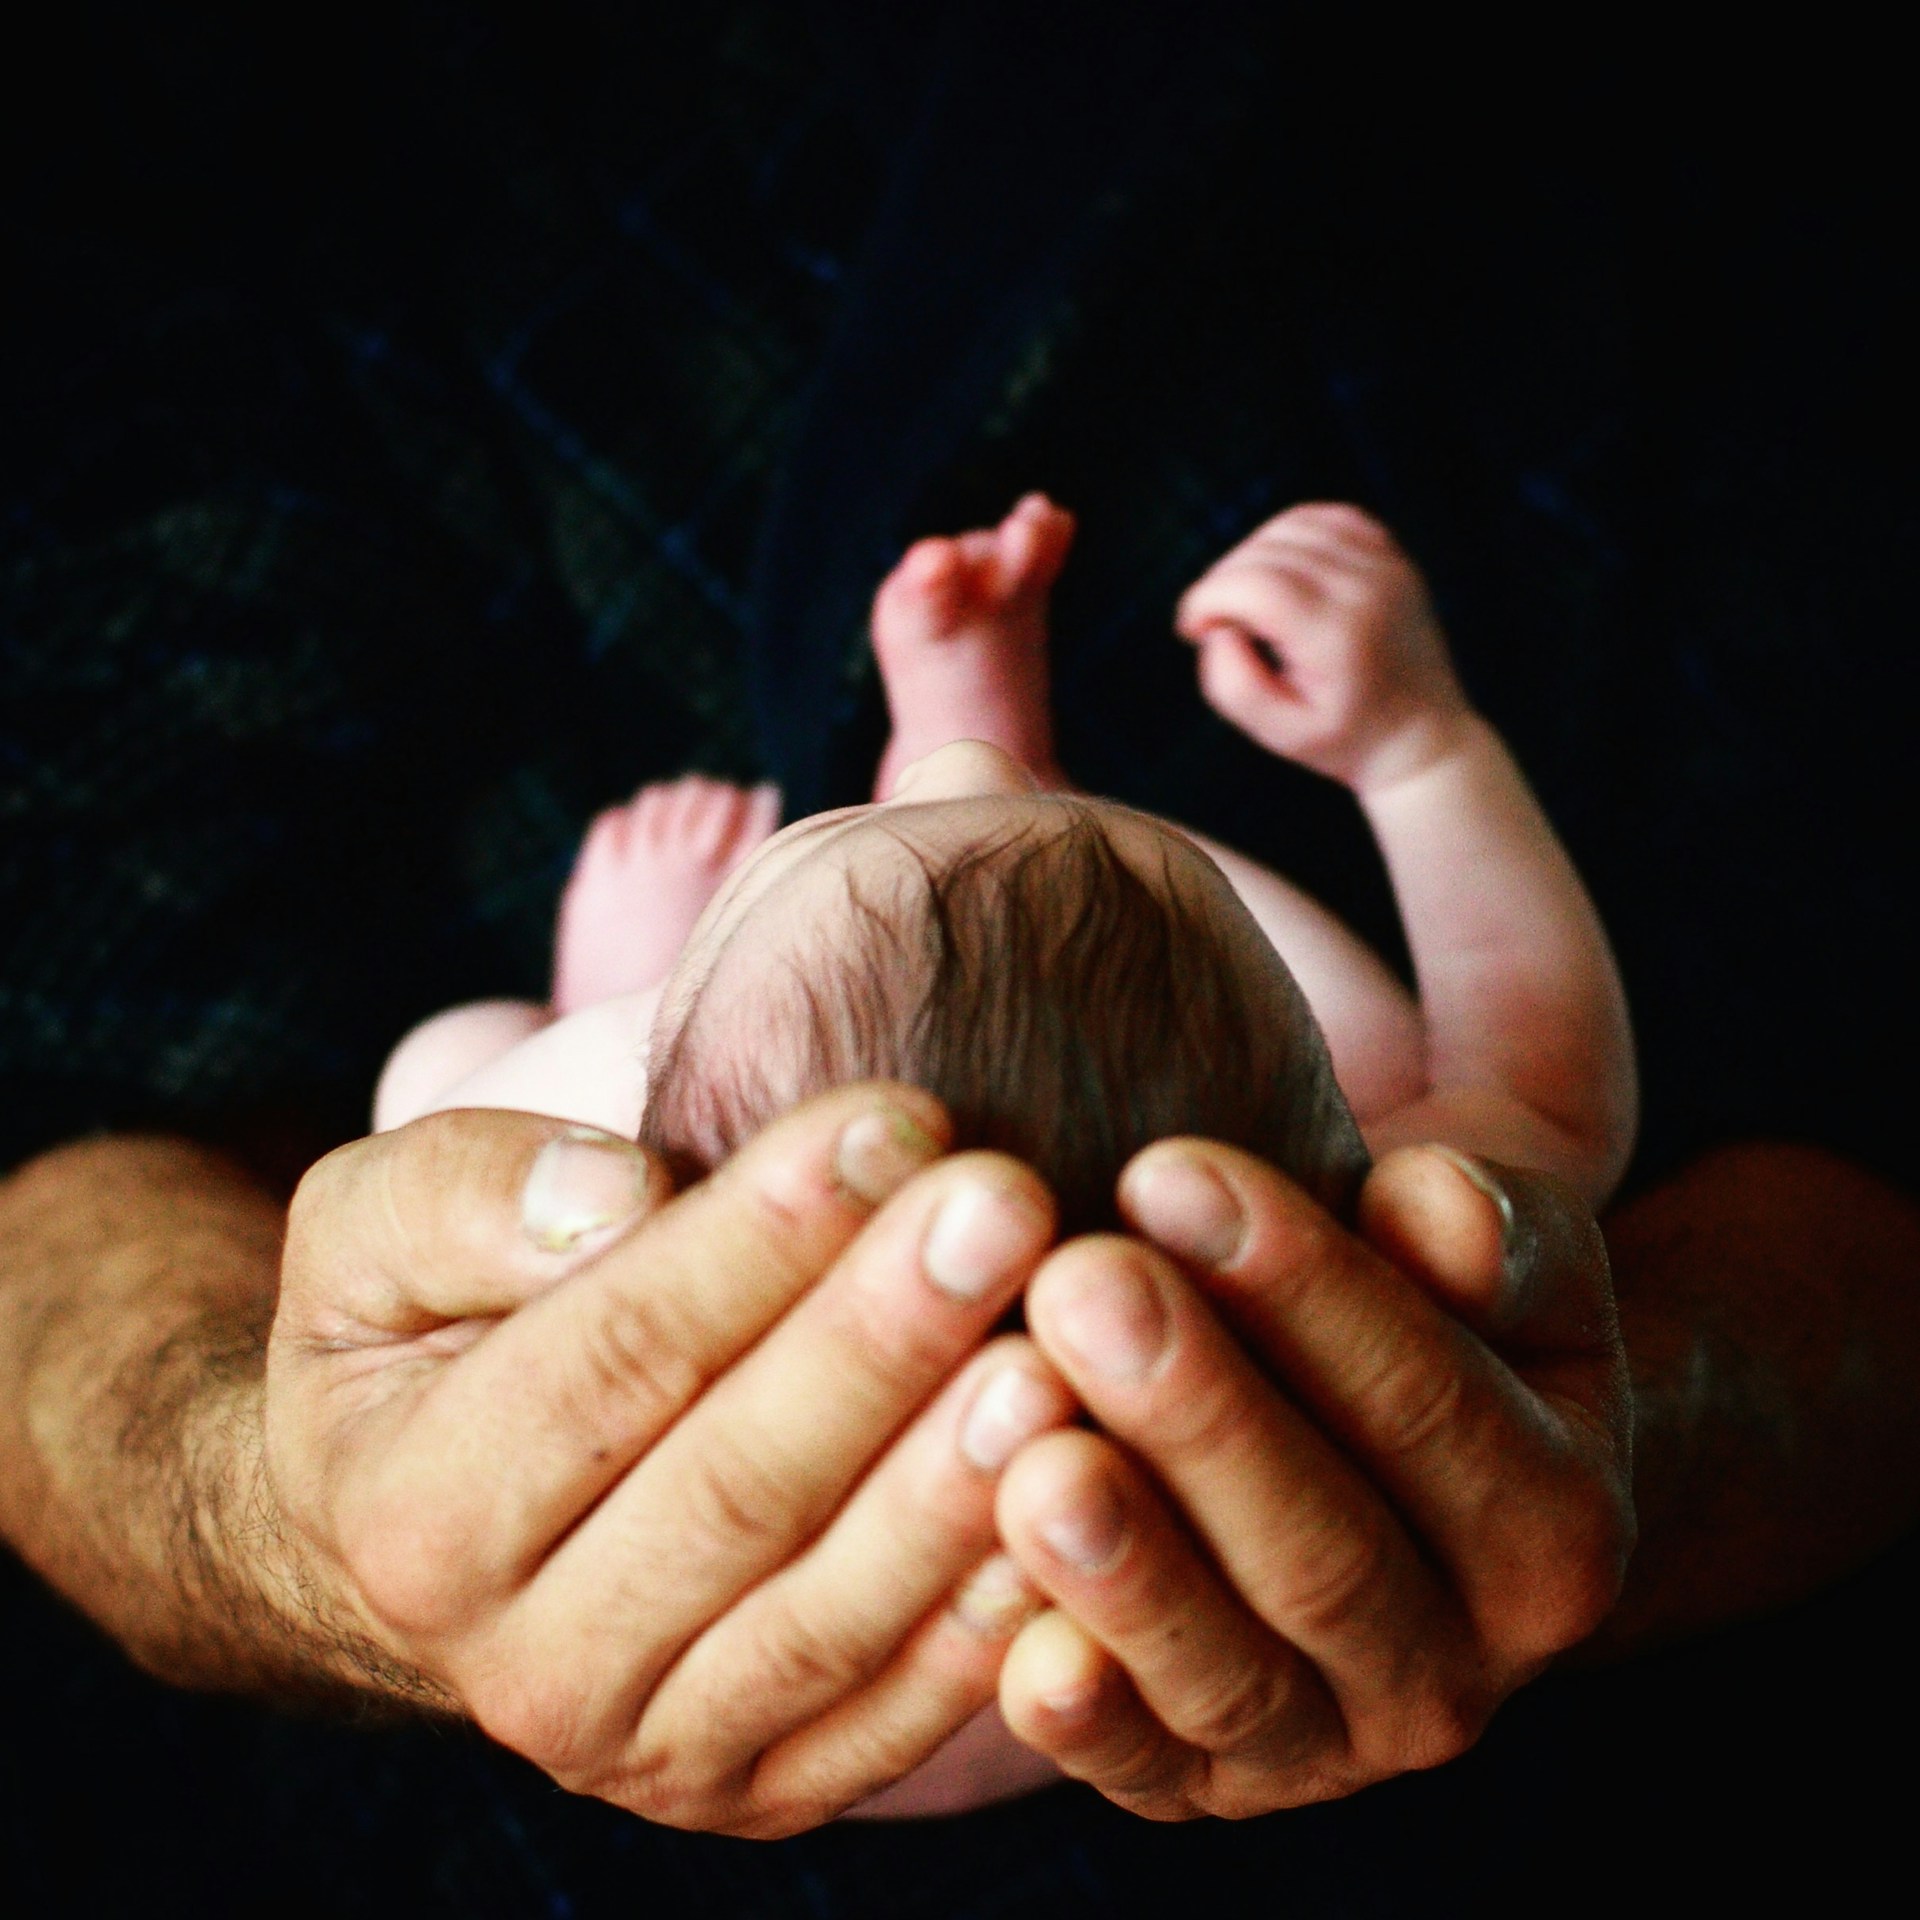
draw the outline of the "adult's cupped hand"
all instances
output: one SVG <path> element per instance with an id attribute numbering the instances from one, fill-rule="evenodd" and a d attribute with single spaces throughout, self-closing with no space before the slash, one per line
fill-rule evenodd
<path id="1" fill-rule="evenodd" d="M 1028 1325 L 1100 1426 L 1043 1435 L 1014 1459 L 998 1490 L 1002 1538 L 1054 1605 L 1023 1626 L 1002 1669 L 1001 1710 L 1015 1735 L 1120 1804 L 1157 1819 L 1247 1815 L 1328 1798 L 1452 1758 L 1476 1740 L 1502 1699 L 1600 1626 L 1616 1600 L 1633 1540 L 1630 1393 L 1603 1242 L 1588 1207 L 1559 1182 L 1426 1146 L 1391 1153 L 1371 1172 L 1351 1234 L 1283 1176 L 1251 1156 L 1200 1140 L 1149 1146 L 1122 1175 L 1120 1206 L 1134 1233 L 1071 1242 L 1046 1259 L 1028 1290 Z"/>
<path id="2" fill-rule="evenodd" d="M 523 1115 L 453 1114 L 343 1150 L 309 1175 L 294 1208 L 269 1374 L 269 1464 L 283 1509 L 310 1547 L 320 1602 L 364 1648 L 363 1667 L 465 1714 L 568 1784 L 674 1824 L 767 1835 L 811 1826 L 907 1773 L 992 1696 L 1027 1746 L 1146 1815 L 1247 1814 L 1332 1796 L 1460 1752 L 1504 1697 L 1605 1617 L 1631 1545 L 1628 1401 L 1602 1242 L 1586 1208 L 1553 1182 L 1422 1148 L 1387 1157 L 1364 1190 L 1357 1238 L 1262 1162 L 1202 1141 L 1163 1142 L 1135 1159 L 1119 1189 L 1134 1237 L 1096 1236 L 1048 1253 L 1052 1208 L 1035 1175 L 995 1155 L 950 1156 L 938 1105 L 903 1088 L 833 1093 L 777 1123 L 712 1179 L 677 1199 L 638 1148 Z M 980 1341 L 1028 1281 L 1029 1340 Z M 1077 1393 L 1105 1431 L 1066 1430 Z M 1032 1584 L 993 1549 L 996 1474 L 999 1528 Z"/>
<path id="3" fill-rule="evenodd" d="M 1053 1203 L 1035 1174 L 1001 1155 L 945 1152 L 950 1128 L 938 1103 L 907 1088 L 840 1088 L 779 1120 L 710 1178 L 675 1198 L 661 1166 L 629 1143 L 525 1114 L 451 1112 L 343 1148 L 310 1170 L 293 1202 L 267 1370 L 267 1468 L 280 1523 L 302 1545 L 311 1601 L 373 1686 L 463 1714 L 569 1786 L 674 1825 L 769 1836 L 813 1826 L 908 1771 L 992 1699 L 1002 1653 L 1036 1598 L 994 1542 L 994 1480 L 1021 1443 L 1073 1416 L 1073 1400 L 1029 1339 L 990 1334 L 1053 1240 Z"/>

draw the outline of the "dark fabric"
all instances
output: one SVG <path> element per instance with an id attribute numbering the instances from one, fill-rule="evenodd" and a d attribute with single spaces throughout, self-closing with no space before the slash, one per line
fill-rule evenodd
<path id="1" fill-rule="evenodd" d="M 686 768 L 786 779 L 797 804 L 855 794 L 880 734 L 859 619 L 877 573 L 911 536 L 983 521 L 1038 484 L 1083 515 L 1056 627 L 1063 758 L 1088 785 L 1193 821 L 1290 871 L 1394 951 L 1389 897 L 1348 801 L 1242 743 L 1202 709 L 1166 617 L 1179 588 L 1236 536 L 1296 497 L 1355 497 L 1387 516 L 1433 575 L 1470 686 L 1512 738 L 1599 897 L 1625 964 L 1646 1055 L 1644 1182 L 1712 1141 L 1770 1133 L 1820 1140 L 1912 1180 L 1909 857 L 1903 793 L 1915 494 L 1899 407 L 1913 326 L 1900 187 L 1862 71 L 1844 140 L 1780 143 L 1784 71 L 1702 70 L 1623 87 L 1541 66 L 1531 103 L 1425 54 L 1305 46 L 1270 9 L 1259 32 L 1222 10 L 786 7 L 732 0 L 666 14 L 569 0 L 508 25 L 420 0 L 365 33 L 242 26 L 186 9 L 68 14 L 59 52 L 14 63 L 5 246 L 15 270 L 0 398 L 0 1156 L 102 1125 L 166 1125 L 292 1156 L 358 1130 L 378 1060 L 411 1019 L 459 996 L 540 991 L 555 894 L 587 815 L 639 780 Z M 0 1903 L 30 1913 L 1047 1915 L 1160 1912 L 1176 1901 L 1256 1913 L 1478 1912 L 1695 1882 L 1719 1903 L 1818 1869 L 1830 1905 L 1871 1880 L 1899 1823 L 1863 1742 L 1920 1702 L 1904 1622 L 1914 1570 L 1903 1555 L 1810 1611 L 1632 1671 L 1534 1689 L 1463 1764 L 1331 1807 L 1237 1827 L 1150 1828 L 1074 1790 L 919 1831 L 834 1830 L 774 1847 L 662 1833 L 556 1789 L 474 1739 L 319 1728 L 151 1687 L 9 1564 L 0 1580 L 8 1732 L 0 1747 Z"/>

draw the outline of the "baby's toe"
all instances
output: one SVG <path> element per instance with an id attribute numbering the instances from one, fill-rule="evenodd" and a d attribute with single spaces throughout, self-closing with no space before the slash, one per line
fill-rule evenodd
<path id="1" fill-rule="evenodd" d="M 773 834 L 778 828 L 782 803 L 781 789 L 773 783 L 761 783 L 746 793 L 735 858 L 741 857 Z"/>
<path id="2" fill-rule="evenodd" d="M 998 531 L 998 556 L 1002 590 L 1010 597 L 1045 593 L 1054 585 L 1064 565 L 1075 533 L 1075 518 L 1041 494 L 1029 494 L 1019 502 Z"/>
<path id="3" fill-rule="evenodd" d="M 897 636 L 910 639 L 926 638 L 951 624 L 962 590 L 965 567 L 956 542 L 942 538 L 923 539 L 910 548 L 883 582 L 874 602 L 873 619 L 876 636 L 884 640 Z"/>
<path id="4" fill-rule="evenodd" d="M 621 807 L 603 810 L 593 818 L 583 836 L 575 864 L 575 872 L 618 858 L 628 819 L 628 808 Z"/>

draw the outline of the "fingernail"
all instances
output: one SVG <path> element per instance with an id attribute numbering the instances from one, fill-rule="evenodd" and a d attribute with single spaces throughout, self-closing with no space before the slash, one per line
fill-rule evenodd
<path id="1" fill-rule="evenodd" d="M 638 1215 L 650 1192 L 649 1162 L 635 1144 L 595 1129 L 573 1126 L 547 1143 L 535 1158 L 522 1193 L 523 1232 L 544 1252 L 567 1252 L 592 1233 L 619 1226 Z"/>
<path id="2" fill-rule="evenodd" d="M 1472 1157 L 1446 1145 L 1429 1142 L 1429 1149 L 1452 1165 L 1470 1184 L 1494 1205 L 1500 1222 L 1503 1262 L 1511 1264 L 1516 1238 L 1516 1216 L 1510 1197 L 1484 1165 Z"/>
<path id="3" fill-rule="evenodd" d="M 994 1373 L 977 1392 L 962 1425 L 959 1442 L 961 1452 L 976 1467 L 985 1472 L 998 1472 L 1019 1448 L 1049 1425 L 1058 1413 L 1056 1395 L 1021 1366 L 1009 1365 Z"/>
<path id="4" fill-rule="evenodd" d="M 1089 1685 L 1044 1691 L 1035 1696 L 1053 1719 L 1068 1726 L 1077 1726 L 1090 1720 L 1100 1699 L 1100 1691 L 1097 1685 Z"/>
<path id="5" fill-rule="evenodd" d="M 1197 1265 L 1213 1269 L 1229 1268 L 1243 1249 L 1249 1229 L 1246 1213 L 1238 1198 L 1211 1169 L 1175 1149 L 1148 1155 L 1128 1169 L 1125 1178 L 1127 1196 L 1136 1225 L 1168 1251 Z"/>
<path id="6" fill-rule="evenodd" d="M 922 1253 L 923 1268 L 934 1287 L 954 1298 L 971 1302 L 981 1298 L 1013 1277 L 1019 1268 L 1039 1255 L 1047 1240 L 1048 1224 L 1027 1201 L 1009 1192 L 975 1182 L 960 1187 L 943 1202 L 927 1234 Z"/>
<path id="7" fill-rule="evenodd" d="M 1112 1567 L 1122 1552 L 1126 1540 L 1125 1514 L 1111 1488 L 1101 1483 L 1083 1494 L 1078 1503 L 1039 1525 L 1040 1538 L 1055 1555 L 1083 1573 L 1100 1573 Z"/>
<path id="8" fill-rule="evenodd" d="M 1167 1352 L 1170 1330 L 1168 1316 L 1157 1286 L 1129 1260 L 1106 1271 L 1078 1276 L 1060 1289 L 1063 1299 L 1048 1302 L 1047 1318 L 1066 1345 L 1093 1370 L 1109 1379 L 1131 1383 L 1145 1379 Z"/>
<path id="9" fill-rule="evenodd" d="M 1012 1558 L 998 1553 L 981 1564 L 955 1594 L 951 1609 L 965 1625 L 984 1638 L 1006 1638 L 1037 1610 L 1040 1599 Z"/>
<path id="10" fill-rule="evenodd" d="M 940 1156 L 940 1145 L 902 1110 L 890 1107 L 870 1110 L 851 1121 L 841 1134 L 836 1148 L 835 1173 L 842 1186 L 864 1201 L 876 1206 L 889 1198 L 915 1174 Z"/>

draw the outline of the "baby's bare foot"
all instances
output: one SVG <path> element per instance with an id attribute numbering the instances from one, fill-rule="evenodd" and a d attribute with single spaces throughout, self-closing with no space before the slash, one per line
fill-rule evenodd
<path id="1" fill-rule="evenodd" d="M 1074 518 L 1040 494 L 1027 495 L 997 528 L 916 542 L 878 590 L 872 613 L 872 635 L 894 729 L 876 775 L 875 798 L 886 799 L 903 767 L 956 740 L 980 739 L 1013 754 L 1048 787 L 1067 785 L 1055 760 L 1048 688 L 1048 598 L 1074 536 Z"/>
<path id="2" fill-rule="evenodd" d="M 589 830 L 559 905 L 552 1004 L 562 1014 L 658 984 L 668 974 L 697 918 L 728 872 L 768 836 L 778 823 L 780 792 L 770 785 L 747 789 L 696 776 L 642 788 L 631 803 L 600 813 Z"/>

